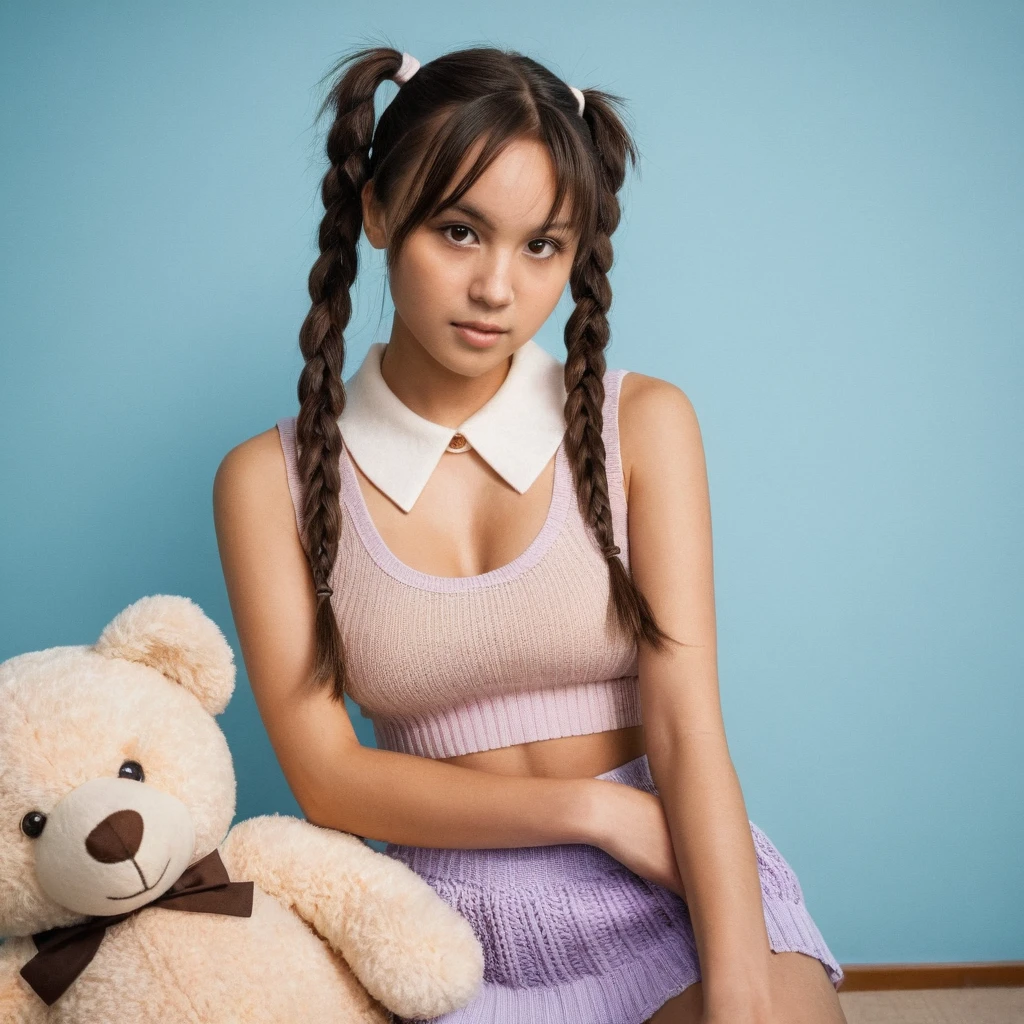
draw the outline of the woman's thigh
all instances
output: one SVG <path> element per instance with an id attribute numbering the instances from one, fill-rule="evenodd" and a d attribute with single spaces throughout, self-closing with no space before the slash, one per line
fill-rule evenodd
<path id="1" fill-rule="evenodd" d="M 776 1019 L 792 1024 L 847 1024 L 837 993 L 823 964 L 812 956 L 799 952 L 772 952 L 769 971 L 773 1010 Z M 645 1024 L 699 1024 L 703 1006 L 702 984 L 698 981 L 661 1006 Z"/>

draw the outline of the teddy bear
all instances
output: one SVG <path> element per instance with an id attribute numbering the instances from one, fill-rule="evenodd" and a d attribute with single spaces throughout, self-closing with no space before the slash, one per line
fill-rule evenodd
<path id="1" fill-rule="evenodd" d="M 232 824 L 236 787 L 231 753 L 215 718 L 227 705 L 235 685 L 234 653 L 218 627 L 188 597 L 157 595 L 143 598 L 119 612 L 92 645 L 56 647 L 15 656 L 0 664 L 0 939 L 0 1020 L 5 1024 L 233 1024 L 369 1024 L 437 1016 L 467 1004 L 483 980 L 483 951 L 468 922 L 407 866 L 375 850 L 356 836 L 276 813 Z"/>

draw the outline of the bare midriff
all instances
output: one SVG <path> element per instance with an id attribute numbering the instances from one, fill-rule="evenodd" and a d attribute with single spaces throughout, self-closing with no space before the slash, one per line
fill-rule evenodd
<path id="1" fill-rule="evenodd" d="M 439 759 L 446 762 L 496 774 L 556 778 L 590 778 L 606 772 L 640 756 L 645 753 L 643 726 L 639 725 L 597 733 L 542 740 Z"/>

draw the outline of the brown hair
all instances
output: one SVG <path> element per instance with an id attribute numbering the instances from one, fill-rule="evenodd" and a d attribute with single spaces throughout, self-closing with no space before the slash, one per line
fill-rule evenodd
<path id="1" fill-rule="evenodd" d="M 393 267 L 404 240 L 417 226 L 459 200 L 506 145 L 517 138 L 532 137 L 547 145 L 556 173 L 556 195 L 543 230 L 547 230 L 568 198 L 579 241 L 568 284 L 576 305 L 565 326 L 565 448 L 572 470 L 579 507 L 609 564 L 611 598 L 617 618 L 637 643 L 644 641 L 660 650 L 670 638 L 657 624 L 648 603 L 619 558 L 614 541 L 602 436 L 605 360 L 611 292 L 607 275 L 614 257 L 610 237 L 621 219 L 617 194 L 624 181 L 627 160 L 636 166 L 637 150 L 615 109 L 622 99 L 597 89 L 586 89 L 583 117 L 568 85 L 536 61 L 517 52 L 475 47 L 447 53 L 425 64 L 401 88 L 375 124 L 374 97 L 378 86 L 398 73 L 403 55 L 391 47 L 370 47 L 345 55 L 326 75 L 336 77 L 316 117 L 331 108 L 334 118 L 326 137 L 329 165 L 320 188 L 325 211 L 319 230 L 320 253 L 309 274 L 310 309 L 298 336 L 305 363 L 298 382 L 299 412 L 296 425 L 299 470 L 304 491 L 305 546 L 316 589 L 314 687 L 333 681 L 334 698 L 342 701 L 347 686 L 343 644 L 330 599 L 330 582 L 341 527 L 340 468 L 342 441 L 337 420 L 344 407 L 344 333 L 352 313 L 350 290 L 357 271 L 357 248 L 362 226 L 362 188 L 372 178 L 375 198 L 393 214 L 394 227 L 388 239 L 387 266 Z M 447 191 L 468 149 L 481 137 L 484 143 L 474 164 L 453 190 Z M 400 200 L 396 184 L 409 176 L 412 183 Z"/>

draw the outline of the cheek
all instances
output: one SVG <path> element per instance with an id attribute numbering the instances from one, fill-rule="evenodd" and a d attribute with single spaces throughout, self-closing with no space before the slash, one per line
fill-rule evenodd
<path id="1" fill-rule="evenodd" d="M 443 259 L 431 246 L 407 244 L 400 255 L 398 262 L 391 275 L 391 292 L 396 308 L 406 322 L 438 314 L 452 313 L 453 300 L 460 307 L 459 300 L 468 286 L 465 276 L 467 263 L 456 259 Z"/>
<path id="2" fill-rule="evenodd" d="M 553 266 L 542 268 L 538 268 L 532 273 L 527 273 L 522 276 L 520 286 L 517 293 L 517 300 L 521 312 L 529 318 L 531 331 L 537 330 L 552 313 L 565 289 L 567 284 L 568 267 Z"/>
<path id="3" fill-rule="evenodd" d="M 552 268 L 552 272 L 547 275 L 543 291 L 544 296 L 543 301 L 549 310 L 553 310 L 568 285 L 568 274 L 569 268 L 568 264 L 558 269 Z"/>

